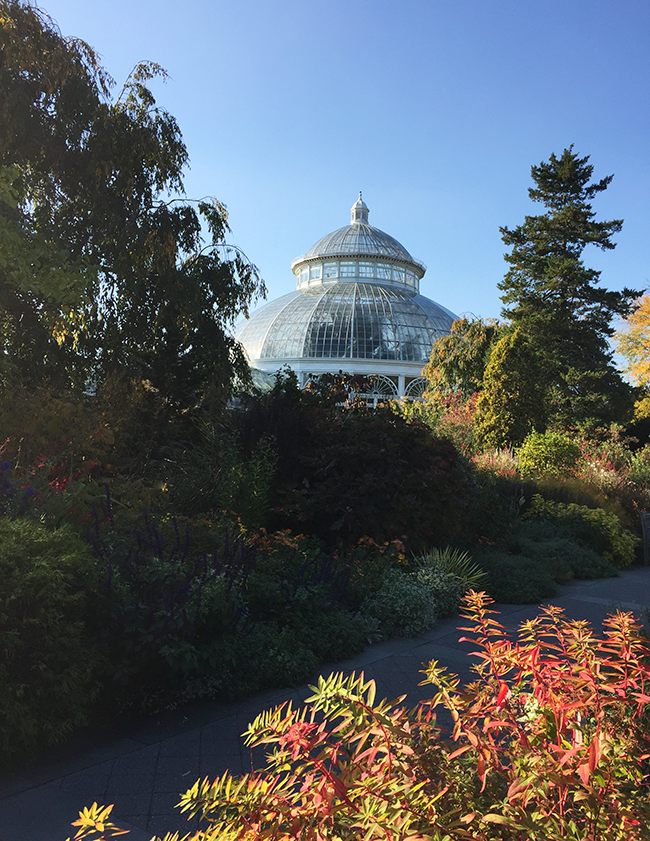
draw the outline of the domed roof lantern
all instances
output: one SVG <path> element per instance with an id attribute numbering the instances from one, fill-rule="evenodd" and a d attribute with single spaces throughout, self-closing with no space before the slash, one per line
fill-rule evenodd
<path id="1" fill-rule="evenodd" d="M 362 199 L 362 193 L 360 190 L 358 199 L 351 209 L 351 224 L 368 224 L 368 217 L 369 209 Z"/>

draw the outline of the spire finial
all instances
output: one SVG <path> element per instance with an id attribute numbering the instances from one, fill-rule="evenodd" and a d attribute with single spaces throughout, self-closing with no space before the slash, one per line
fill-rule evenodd
<path id="1" fill-rule="evenodd" d="M 357 201 L 353 206 L 351 210 L 351 224 L 368 224 L 368 216 L 369 210 L 367 206 L 363 201 L 362 196 L 362 191 L 359 191 L 359 197 Z"/>

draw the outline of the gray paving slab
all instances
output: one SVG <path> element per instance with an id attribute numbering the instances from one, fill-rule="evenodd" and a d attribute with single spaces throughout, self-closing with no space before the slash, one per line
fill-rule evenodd
<path id="1" fill-rule="evenodd" d="M 130 831 L 129 841 L 149 841 L 156 834 L 179 830 L 182 834 L 196 828 L 196 821 L 189 822 L 175 807 L 181 794 L 199 778 L 212 778 L 229 770 L 234 774 L 242 774 L 263 761 L 263 750 L 249 751 L 240 735 L 258 713 L 290 699 L 294 706 L 300 706 L 311 693 L 308 684 L 296 689 L 271 689 L 239 704 L 202 703 L 166 713 L 143 723 L 125 725 L 123 735 L 89 749 L 36 764 L 19 774 L 0 777 L 0 841 L 63 841 L 74 834 L 70 824 L 82 808 L 94 802 L 114 803 L 113 820 Z M 432 696 L 434 687 L 421 686 L 423 665 L 435 658 L 466 682 L 471 679 L 471 644 L 459 641 L 464 620 L 453 616 L 414 640 L 394 640 L 367 647 L 360 655 L 342 662 L 323 665 L 320 674 L 361 672 L 377 681 L 378 696 L 393 698 L 408 692 L 407 705 Z M 561 588 L 556 598 L 547 601 L 564 608 L 569 618 L 589 620 L 599 632 L 604 618 L 617 609 L 632 610 L 643 620 L 650 605 L 650 566 L 623 571 L 619 578 L 574 583 Z M 495 605 L 503 625 L 511 632 L 538 614 L 539 605 Z M 444 715 L 439 715 L 438 723 L 448 727 Z"/>

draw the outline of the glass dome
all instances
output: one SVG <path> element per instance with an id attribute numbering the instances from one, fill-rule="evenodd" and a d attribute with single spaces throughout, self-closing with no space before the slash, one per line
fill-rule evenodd
<path id="1" fill-rule="evenodd" d="M 448 334 L 455 315 L 444 307 L 419 294 L 419 282 L 426 270 L 398 241 L 368 223 L 368 209 L 360 195 L 352 210 L 351 224 L 322 238 L 308 252 L 291 263 L 297 284 L 297 290 L 263 306 L 248 320 L 237 325 L 236 339 L 243 344 L 252 367 L 271 373 L 288 363 L 304 382 L 308 375 L 341 370 L 374 376 L 380 394 L 419 396 L 424 386 L 420 370 L 428 361 L 433 343 L 438 337 Z"/>
<path id="2" fill-rule="evenodd" d="M 448 332 L 455 316 L 444 308 L 423 296 L 395 288 L 389 289 L 370 283 L 348 283 L 338 282 L 315 291 L 295 291 L 264 306 L 240 328 L 236 337 L 245 347 L 251 360 L 313 359 L 368 360 L 387 360 L 419 363 L 420 368 L 428 362 L 433 341 Z"/>

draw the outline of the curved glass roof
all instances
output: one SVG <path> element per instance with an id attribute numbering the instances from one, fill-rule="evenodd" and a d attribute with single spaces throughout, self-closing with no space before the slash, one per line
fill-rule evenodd
<path id="1" fill-rule="evenodd" d="M 385 287 L 372 283 L 341 282 L 312 291 L 294 291 L 264 306 L 247 321 L 240 325 L 236 337 L 245 347 L 251 361 L 316 358 L 407 361 L 427 363 L 434 340 L 448 333 L 455 316 L 443 307 L 420 295 L 393 287 Z"/>
<path id="2" fill-rule="evenodd" d="M 415 259 L 396 239 L 379 229 L 368 224 L 369 209 L 363 201 L 360 193 L 359 198 L 351 210 L 351 223 L 323 237 L 303 255 L 292 261 L 292 271 L 302 262 L 323 258 L 344 257 L 355 256 L 394 260 L 410 264 L 417 268 L 420 278 L 424 273 L 425 267 Z"/>
<path id="3" fill-rule="evenodd" d="M 355 223 L 339 229 L 321 238 L 300 260 L 304 260 L 322 257 L 329 257 L 353 255 L 382 257 L 412 263 L 416 262 L 407 250 L 394 238 L 382 231 L 368 224 Z"/>
<path id="4" fill-rule="evenodd" d="M 297 280 L 297 290 L 265 305 L 237 327 L 236 338 L 245 348 L 251 363 L 262 367 L 300 360 L 332 360 L 331 369 L 338 370 L 345 360 L 378 362 L 382 374 L 391 372 L 390 362 L 414 363 L 422 366 L 428 361 L 433 341 L 448 333 L 456 316 L 440 305 L 418 293 L 419 281 L 426 271 L 396 239 L 368 224 L 368 209 L 360 195 L 352 210 L 351 224 L 323 237 L 304 255 L 293 262 L 292 267 Z"/>

